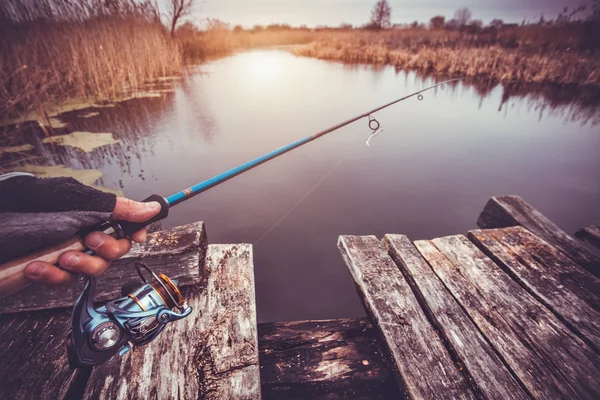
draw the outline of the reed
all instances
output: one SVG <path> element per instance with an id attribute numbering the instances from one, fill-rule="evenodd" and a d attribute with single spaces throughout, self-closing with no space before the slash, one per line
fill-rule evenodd
<path id="1" fill-rule="evenodd" d="M 124 90 L 134 90 L 149 80 L 157 77 L 182 72 L 183 60 L 178 45 L 171 40 L 163 25 L 138 3 L 127 2 L 105 2 L 112 7 L 104 6 L 99 2 L 74 2 L 55 0 L 26 1 L 22 0 L 4 0 L 0 6 L 0 107 L 0 115 L 3 119 L 19 117 L 34 112 L 42 114 L 49 105 L 75 98 L 102 100 L 110 100 Z"/>
<path id="2" fill-rule="evenodd" d="M 297 55 L 350 63 L 387 64 L 399 69 L 414 70 L 451 77 L 464 77 L 476 79 L 489 79 L 501 82 L 540 83 L 586 86 L 600 86 L 600 56 L 597 52 L 567 50 L 567 48 L 558 48 L 555 42 L 553 50 L 543 45 L 543 41 L 525 41 L 521 42 L 512 36 L 505 40 L 516 42 L 510 45 L 495 38 L 494 44 L 490 44 L 487 37 L 481 34 L 471 35 L 455 31 L 415 29 L 403 31 L 369 32 L 357 30 L 334 34 L 325 39 L 317 40 L 307 45 L 295 48 L 293 52 Z"/>

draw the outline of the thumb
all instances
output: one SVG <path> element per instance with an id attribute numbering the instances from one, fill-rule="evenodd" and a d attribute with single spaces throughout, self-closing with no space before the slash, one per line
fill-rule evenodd
<path id="1" fill-rule="evenodd" d="M 115 220 L 122 220 L 132 222 L 143 222 L 148 220 L 159 213 L 161 209 L 160 203 L 154 201 L 152 202 L 139 202 L 124 198 L 117 198 L 115 207 L 111 217 Z"/>

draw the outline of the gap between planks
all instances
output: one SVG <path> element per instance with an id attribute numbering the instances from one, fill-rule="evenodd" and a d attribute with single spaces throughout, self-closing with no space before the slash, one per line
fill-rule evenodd
<path id="1" fill-rule="evenodd" d="M 487 398 L 518 399 L 529 399 L 530 395 L 520 382 L 507 367 L 499 356 L 460 305 L 436 275 L 430 266 L 406 235 L 395 235 L 387 234 L 383 240 L 383 244 L 411 287 L 433 326 L 439 333 L 449 352 L 458 363 L 463 366 L 464 372 L 476 385 L 482 397 Z"/>
<path id="2" fill-rule="evenodd" d="M 461 234 L 427 241 L 416 241 L 415 245 L 427 261 L 435 273 L 460 303 L 471 319 L 505 361 L 527 389 L 536 398 L 570 398 L 593 399 L 600 397 L 600 384 L 597 379 L 600 374 L 600 359 L 596 353 L 575 335 L 551 312 Z"/>

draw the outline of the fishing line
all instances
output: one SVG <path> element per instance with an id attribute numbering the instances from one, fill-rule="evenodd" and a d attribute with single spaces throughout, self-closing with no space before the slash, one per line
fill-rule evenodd
<path id="1" fill-rule="evenodd" d="M 331 169 L 297 202 L 280 218 L 252 245 L 255 246 L 263 239 L 276 227 L 296 208 L 323 182 L 344 162 L 348 160 L 349 158 L 353 158 L 355 156 L 347 156 L 343 158 Z"/>
<path id="2" fill-rule="evenodd" d="M 383 130 L 380 123 L 372 114 L 399 102 L 403 101 L 414 96 L 420 101 L 424 99 L 423 92 L 437 87 L 444 89 L 446 84 L 461 80 L 459 79 L 454 79 L 441 82 L 384 105 L 331 128 L 320 133 L 313 135 L 314 138 L 332 131 L 362 118 L 368 118 L 368 128 L 372 131 L 365 144 L 370 147 L 371 140 L 379 135 Z M 324 181 L 344 162 L 350 158 L 356 156 L 347 156 L 343 158 L 330 170 L 301 198 L 281 217 L 252 245 L 255 246 L 260 242 L 288 216 Z"/>

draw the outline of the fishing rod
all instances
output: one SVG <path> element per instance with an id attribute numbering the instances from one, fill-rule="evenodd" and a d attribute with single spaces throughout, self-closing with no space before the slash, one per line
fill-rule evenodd
<path id="1" fill-rule="evenodd" d="M 67 351 L 69 363 L 73 368 L 90 367 L 102 364 L 116 354 L 123 355 L 134 346 L 144 345 L 156 338 L 168 323 L 181 319 L 189 315 L 192 310 L 183 299 L 177 282 L 162 274 L 157 275 L 146 265 L 137 262 L 136 267 L 141 283 L 138 289 L 99 308 L 94 308 L 94 301 L 97 279 L 87 276 L 85 286 L 74 307 L 71 320 L 71 329 L 67 342 Z M 146 198 L 143 202 L 157 201 L 161 207 L 160 212 L 148 221 L 137 223 L 126 221 L 108 221 L 95 228 L 118 239 L 128 237 L 152 223 L 167 218 L 170 208 L 275 158 L 337 130 L 364 118 L 368 118 L 368 125 L 372 132 L 366 143 L 370 146 L 370 140 L 382 131 L 379 121 L 373 117 L 374 113 L 415 96 L 422 101 L 424 92 L 460 80 L 452 79 L 432 85 L 352 118 L 268 153 L 165 198 L 156 194 Z M 72 250 L 95 254 L 85 246 L 82 237 L 74 237 L 62 243 L 0 265 L 0 298 L 16 293 L 30 284 L 24 275 L 25 266 L 34 261 L 43 261 L 58 265 L 58 257 L 66 251 Z M 149 272 L 152 281 L 145 279 Z M 146 275 L 142 274 L 142 269 L 146 270 Z"/>

